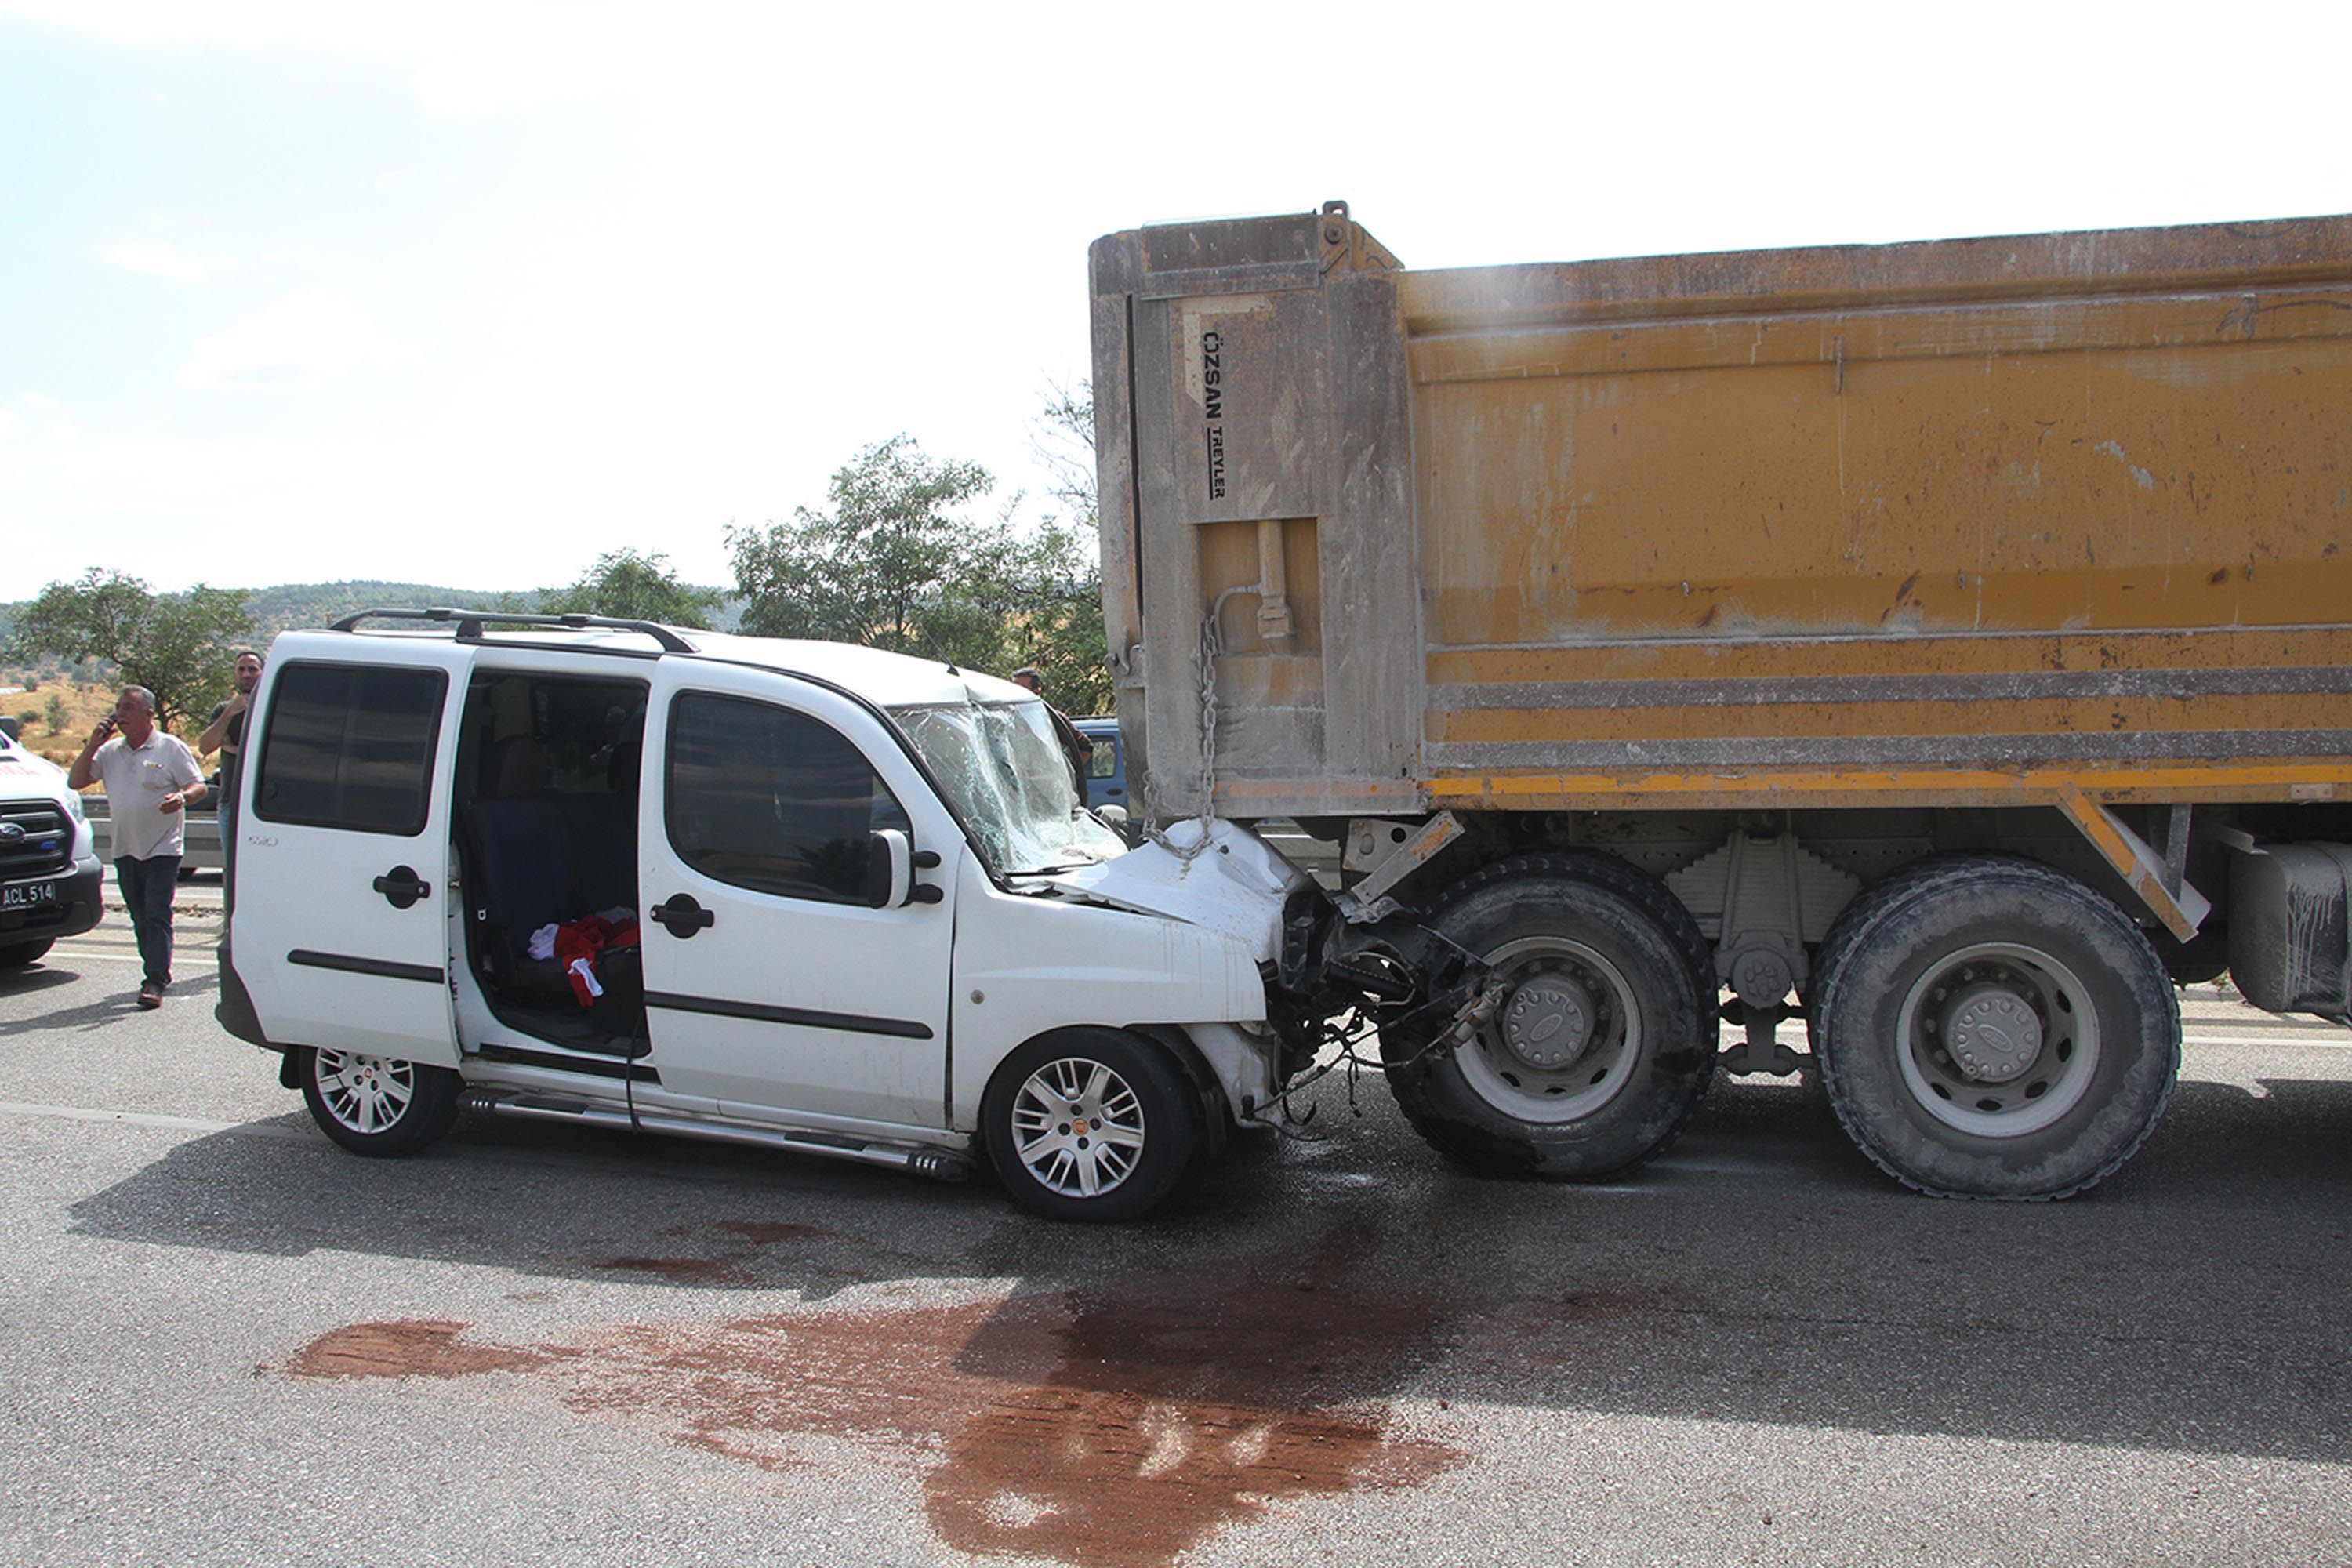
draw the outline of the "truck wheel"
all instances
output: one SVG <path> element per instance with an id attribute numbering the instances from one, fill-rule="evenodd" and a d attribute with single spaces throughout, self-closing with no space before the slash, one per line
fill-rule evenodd
<path id="1" fill-rule="evenodd" d="M 1427 1052 L 1424 1042 L 1386 1030 L 1381 1041 L 1391 1091 L 1414 1127 L 1433 1147 L 1479 1170 L 1556 1180 L 1598 1179 L 1625 1171 L 1665 1149 L 1698 1104 L 1714 1069 L 1713 1010 L 1705 1004 L 1706 945 L 1689 914 L 1665 889 L 1630 866 L 1599 856 L 1539 854 L 1497 862 L 1449 889 L 1428 917 L 1431 926 L 1486 962 L 1507 988 L 1496 1016 L 1474 1038 L 1447 1052 Z"/>
<path id="2" fill-rule="evenodd" d="M 415 1153 L 448 1132 L 457 1118 L 461 1079 L 453 1070 L 384 1057 L 322 1049 L 299 1048 L 296 1070 L 305 1100 L 315 1121 L 331 1139 L 352 1152 L 373 1157 L 397 1157 Z"/>
<path id="3" fill-rule="evenodd" d="M 1913 899 L 1921 885 L 1944 877 L 1957 868 L 1982 862 L 1976 858 L 1945 856 L 1912 862 L 1871 885 L 1839 911 L 1811 958 L 1810 980 L 1799 992 L 1805 1012 L 1808 1038 L 1817 1073 L 1822 1055 L 1824 1001 L 1836 974 L 1863 932 L 1872 928 L 1885 911 Z"/>
<path id="4" fill-rule="evenodd" d="M 2168 1098 L 2179 1067 L 2180 1024 L 2175 992 L 2149 940 L 2112 903 L 2065 875 L 2030 860 L 1974 856 L 1921 865 L 1855 900 L 1822 945 L 1836 955 L 1822 984 L 1812 1026 L 1824 1086 L 1843 1126 L 1872 1161 L 1908 1186 L 1934 1195 L 2018 1200 L 2062 1198 L 2092 1186 L 2120 1166 L 2147 1137 Z"/>
<path id="5" fill-rule="evenodd" d="M 998 1068 L 982 1100 L 982 1135 L 992 1163 L 1015 1203 L 1047 1218 L 1112 1224 L 1139 1217 L 1163 1200 L 1188 1167 L 1200 1141 L 1199 1103 L 1179 1066 L 1156 1044 L 1108 1028 L 1066 1031 L 1028 1042 Z"/>
<path id="6" fill-rule="evenodd" d="M 0 970 L 25 967 L 37 961 L 48 952 L 54 943 L 54 938 L 46 938 L 0 946 Z"/>

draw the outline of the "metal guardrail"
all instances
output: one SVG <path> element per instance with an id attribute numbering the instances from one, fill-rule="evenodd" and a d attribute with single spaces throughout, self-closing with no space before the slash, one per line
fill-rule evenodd
<path id="1" fill-rule="evenodd" d="M 225 866 L 219 819 L 215 809 L 190 810 L 185 826 L 185 846 L 182 865 L 183 874 L 192 870 L 220 869 Z M 111 825 L 107 804 L 103 795 L 84 795 L 82 803 L 93 830 L 96 852 L 101 863 L 110 863 Z"/>

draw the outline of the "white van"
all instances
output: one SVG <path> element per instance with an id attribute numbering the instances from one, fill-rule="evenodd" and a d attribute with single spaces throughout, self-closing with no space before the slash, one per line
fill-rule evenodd
<path id="1" fill-rule="evenodd" d="M 68 787 L 65 772 L 0 731 L 0 972 L 24 967 L 39 960 L 57 940 L 88 931 L 99 923 L 102 910 L 103 868 L 98 857 L 81 796 Z"/>
<path id="2" fill-rule="evenodd" d="M 864 647 L 742 637 L 586 617 L 374 610 L 275 642 L 248 734 L 218 1016 L 238 1037 L 285 1053 L 282 1077 L 334 1141 L 362 1154 L 407 1154 L 443 1134 L 461 1110 L 745 1142 L 960 1177 L 982 1150 L 1019 1202 L 1049 1216 L 1120 1220 L 1150 1209 L 1229 1123 L 1256 1121 L 1348 1021 L 1460 1005 L 1463 974 L 1440 954 L 1453 988 L 1433 1000 L 1416 987 L 1417 927 L 1343 920 L 1329 899 L 1256 837 L 1228 824 L 1196 825 L 1135 852 L 1080 806 L 1042 702 L 1007 681 Z"/>

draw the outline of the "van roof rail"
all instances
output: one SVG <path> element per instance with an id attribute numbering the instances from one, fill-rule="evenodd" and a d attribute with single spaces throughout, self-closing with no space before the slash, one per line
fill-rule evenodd
<path id="1" fill-rule="evenodd" d="M 340 632 L 355 631 L 361 623 L 373 618 L 456 624 L 458 642 L 478 643 L 484 640 L 485 625 L 514 626 L 571 629 L 604 628 L 632 631 L 650 637 L 665 653 L 693 653 L 699 650 L 673 629 L 653 622 L 580 614 L 546 615 L 447 607 L 416 608 L 378 607 L 356 612 L 333 622 L 329 629 Z"/>

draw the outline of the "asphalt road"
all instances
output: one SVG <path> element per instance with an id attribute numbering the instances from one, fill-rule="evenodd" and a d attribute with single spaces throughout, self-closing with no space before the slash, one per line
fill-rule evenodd
<path id="1" fill-rule="evenodd" d="M 475 1120 L 413 1162 L 359 1161 L 317 1134 L 267 1056 L 218 1032 L 210 1016 L 215 914 L 183 916 L 178 986 L 158 1014 L 131 1007 L 138 967 L 121 918 L 0 983 L 0 1559 L 24 1563 L 2264 1563 L 2352 1562 L 2352 1035 L 2196 997 L 2187 1074 L 2168 1121 L 2127 1170 L 2085 1199 L 2031 1207 L 1934 1203 L 1895 1190 L 1844 1143 L 1818 1097 L 1796 1083 L 1726 1084 L 1669 1157 L 1626 1183 L 1570 1189 L 1480 1180 L 1453 1172 L 1412 1139 L 1376 1081 L 1319 1088 L 1314 1142 L 1247 1143 L 1187 1188 L 1165 1218 L 1118 1232 L 1056 1227 L 1018 1215 L 996 1192 L 725 1148 Z"/>

